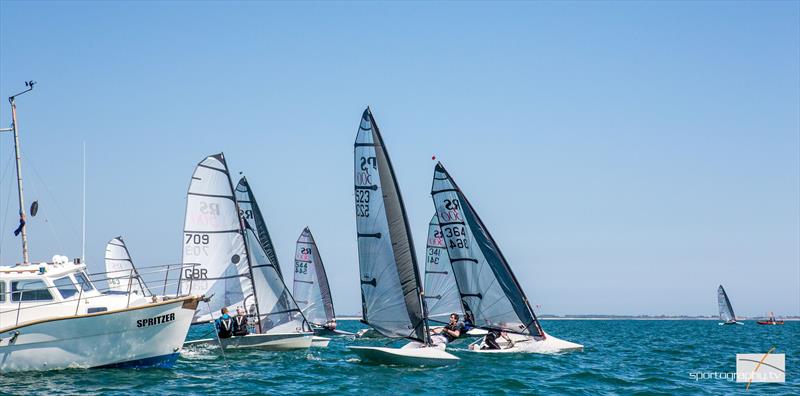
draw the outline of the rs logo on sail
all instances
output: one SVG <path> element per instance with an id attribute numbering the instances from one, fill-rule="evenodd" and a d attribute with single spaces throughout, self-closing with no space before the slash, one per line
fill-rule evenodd
<path id="1" fill-rule="evenodd" d="M 171 313 L 151 318 L 137 320 L 137 326 L 138 328 L 151 326 L 165 323 L 170 322 L 175 320 L 175 313 Z"/>

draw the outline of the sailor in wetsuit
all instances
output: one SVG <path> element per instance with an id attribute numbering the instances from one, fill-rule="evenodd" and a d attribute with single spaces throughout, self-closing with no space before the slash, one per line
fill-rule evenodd
<path id="1" fill-rule="evenodd" d="M 335 318 L 330 321 L 329 321 L 324 325 L 323 326 L 324 329 L 331 331 L 335 331 L 337 324 L 336 325 L 336 320 Z"/>
<path id="2" fill-rule="evenodd" d="M 234 319 L 234 323 L 233 334 L 235 336 L 244 336 L 249 333 L 248 328 L 248 320 L 245 311 L 241 306 L 237 310 L 237 315 Z"/>
<path id="3" fill-rule="evenodd" d="M 453 312 L 450 316 L 450 323 L 444 327 L 431 330 L 432 335 L 431 338 L 431 342 L 435 345 L 446 344 L 455 340 L 461 336 L 463 329 L 458 323 L 459 315 Z"/>
<path id="4" fill-rule="evenodd" d="M 221 309 L 221 316 L 215 321 L 215 325 L 218 333 L 219 338 L 230 338 L 233 334 L 234 321 L 232 317 L 228 314 L 228 309 L 225 307 Z"/>
<path id="5" fill-rule="evenodd" d="M 514 343 L 511 339 L 506 332 L 498 330 L 490 330 L 486 336 L 484 337 L 483 344 L 480 348 L 482 350 L 497 350 L 504 349 L 498 344 L 497 339 L 502 338 L 506 340 L 508 344 L 507 348 L 510 348 L 514 346 Z M 471 344 L 470 348 L 473 349 L 474 348 Z"/>

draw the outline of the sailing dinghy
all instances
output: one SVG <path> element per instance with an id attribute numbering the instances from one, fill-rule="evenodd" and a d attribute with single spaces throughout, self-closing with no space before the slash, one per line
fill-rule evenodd
<path id="1" fill-rule="evenodd" d="M 281 280 L 281 285 L 274 285 L 281 290 L 286 290 L 279 297 L 278 307 L 297 307 L 302 313 L 302 309 L 298 305 L 296 300 L 286 287 L 282 275 L 278 258 L 264 219 L 251 187 L 246 178 L 242 175 L 235 189 L 235 194 L 238 205 L 240 215 L 256 233 L 257 237 L 257 242 L 266 256 L 265 262 L 270 263 L 271 271 L 277 272 L 277 278 Z M 312 339 L 312 347 L 327 347 L 330 340 L 331 339 L 315 335 Z M 301 314 L 308 325 L 308 317 L 301 313 Z M 292 315 L 297 315 L 297 312 L 293 311 Z M 313 331 L 310 327 L 307 331 Z"/>
<path id="2" fill-rule="evenodd" d="M 736 321 L 736 317 L 733 310 L 729 299 L 722 285 L 718 286 L 718 302 L 720 321 L 721 321 L 720 325 L 727 325 L 736 324 L 743 325 L 744 323 Z"/>
<path id="3" fill-rule="evenodd" d="M 458 314 L 465 324 L 471 325 L 471 319 L 464 314 L 461 299 L 449 259 L 437 215 L 434 214 L 429 224 L 426 251 L 425 278 L 424 289 L 428 312 L 429 323 L 432 322 L 437 325 L 434 329 L 448 324 L 450 315 L 454 313 Z M 465 335 L 473 337 L 481 337 L 487 334 L 486 330 L 478 328 L 469 328 Z"/>
<path id="4" fill-rule="evenodd" d="M 107 294 L 125 294 L 132 293 L 141 296 L 152 295 L 141 277 L 135 267 L 126 245 L 121 236 L 111 240 L 107 243 L 105 255 L 105 265 L 106 269 L 108 288 Z"/>
<path id="5" fill-rule="evenodd" d="M 513 352 L 551 353 L 583 350 L 582 345 L 559 339 L 544 332 L 521 287 L 510 267 L 488 230 L 460 189 L 440 162 L 435 167 L 431 192 L 444 241 L 466 315 L 473 317 L 474 325 L 488 331 L 506 334 L 511 341 L 498 337 L 499 349 L 483 349 L 486 345 L 486 339 L 470 348 L 476 352 L 508 353 Z"/>
<path id="6" fill-rule="evenodd" d="M 307 226 L 302 232 L 296 243 L 293 289 L 292 293 L 299 307 L 316 334 L 331 334 L 354 335 L 353 333 L 336 330 L 336 322 L 333 302 L 325 269 L 314 238 L 309 228 Z M 322 340 L 331 340 L 323 337 L 315 337 L 321 344 Z"/>
<path id="7" fill-rule="evenodd" d="M 401 348 L 377 347 L 348 347 L 364 361 L 381 364 L 424 365 L 438 366 L 458 362 L 458 358 L 444 351 L 444 347 L 432 346 L 428 329 L 426 304 L 423 297 L 422 286 L 407 217 L 398 185 L 388 154 L 371 111 L 368 107 L 363 114 L 355 143 L 355 199 L 361 294 L 362 298 L 362 321 L 386 337 L 397 339 L 407 339 L 413 341 Z"/>
<path id="8" fill-rule="evenodd" d="M 182 272 L 181 290 L 192 287 L 192 292 L 203 293 L 211 300 L 199 306 L 195 314 L 194 323 L 203 323 L 213 320 L 222 308 L 228 308 L 232 315 L 241 306 L 255 325 L 250 334 L 223 339 L 213 338 L 191 341 L 183 345 L 221 344 L 222 348 L 255 348 L 275 350 L 303 349 L 311 346 L 313 333 L 309 332 L 302 314 L 291 297 L 274 263 L 270 261 L 250 223 L 242 217 L 224 155 L 220 153 L 206 158 L 196 166 L 188 191 L 184 235 L 183 263 L 196 264 L 193 268 Z"/>

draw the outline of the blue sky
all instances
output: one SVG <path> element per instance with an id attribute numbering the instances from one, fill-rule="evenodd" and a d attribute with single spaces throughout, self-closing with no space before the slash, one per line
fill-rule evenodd
<path id="1" fill-rule="evenodd" d="M 444 163 L 487 224 L 529 296 L 545 313 L 672 314 L 714 314 L 717 284 L 724 284 L 739 315 L 800 314 L 800 2 L 681 2 L 391 3 L 21 2 L 0 2 L 0 95 L 6 97 L 24 88 L 23 80 L 38 80 L 35 91 L 18 99 L 28 201 L 40 200 L 41 212 L 29 225 L 33 259 L 46 260 L 56 253 L 80 256 L 81 143 L 87 144 L 87 259 L 91 269 L 100 270 L 106 240 L 123 234 L 139 266 L 180 261 L 185 192 L 194 165 L 206 155 L 224 150 L 232 169 L 245 171 L 268 221 L 285 273 L 289 274 L 295 241 L 306 224 L 312 229 L 328 269 L 338 313 L 355 313 L 360 307 L 352 180 L 352 145 L 364 106 L 371 105 L 395 165 L 420 254 L 433 207 L 429 194 L 435 154 Z M 0 258 L 4 266 L 20 259 L 19 242 L 12 234 L 16 221 L 10 134 L 0 135 Z M 9 106 L 0 101 L 0 125 L 10 125 Z"/>

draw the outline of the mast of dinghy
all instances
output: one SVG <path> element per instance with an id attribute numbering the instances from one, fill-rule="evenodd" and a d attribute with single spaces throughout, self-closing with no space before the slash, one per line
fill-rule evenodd
<path id="1" fill-rule="evenodd" d="M 26 218 L 22 177 L 20 147 L 18 126 L 16 114 L 16 106 L 15 101 L 16 97 L 28 92 L 33 89 L 35 81 L 26 81 L 25 85 L 27 89 L 8 98 L 11 106 L 12 118 L 12 124 L 11 131 L 13 131 L 16 162 L 16 167 L 18 194 L 20 222 L 19 228 L 21 233 L 23 260 L 23 264 L 30 264 L 28 248 L 26 226 Z M 2 131 L 8 131 L 6 128 Z"/>
<path id="2" fill-rule="evenodd" d="M 422 321 L 424 329 L 424 340 L 426 345 L 431 345 L 427 305 L 424 296 L 424 288 L 422 279 L 420 275 L 415 248 L 410 230 L 408 219 L 401 192 L 395 176 L 392 164 L 378 126 L 369 107 L 367 107 L 367 111 L 373 130 L 373 140 L 378 145 L 385 159 L 389 174 L 397 196 L 405 230 L 408 241 L 411 262 L 417 287 L 416 293 L 422 310 Z M 378 147 L 376 147 L 376 157 L 378 154 Z M 384 179 L 381 179 L 382 184 Z"/>
<path id="3" fill-rule="evenodd" d="M 240 232 L 243 239 L 249 274 L 249 278 L 252 286 L 253 298 L 255 303 L 256 313 L 258 320 L 258 325 L 259 333 L 262 333 L 262 325 L 259 304 L 254 279 L 252 262 L 253 258 L 249 245 L 246 230 L 248 226 L 247 221 L 243 218 L 239 203 L 236 197 L 236 191 L 232 183 L 230 176 L 230 170 L 224 158 L 224 153 L 218 154 L 226 168 L 226 174 L 233 197 L 235 207 L 235 211 L 238 219 Z"/>

